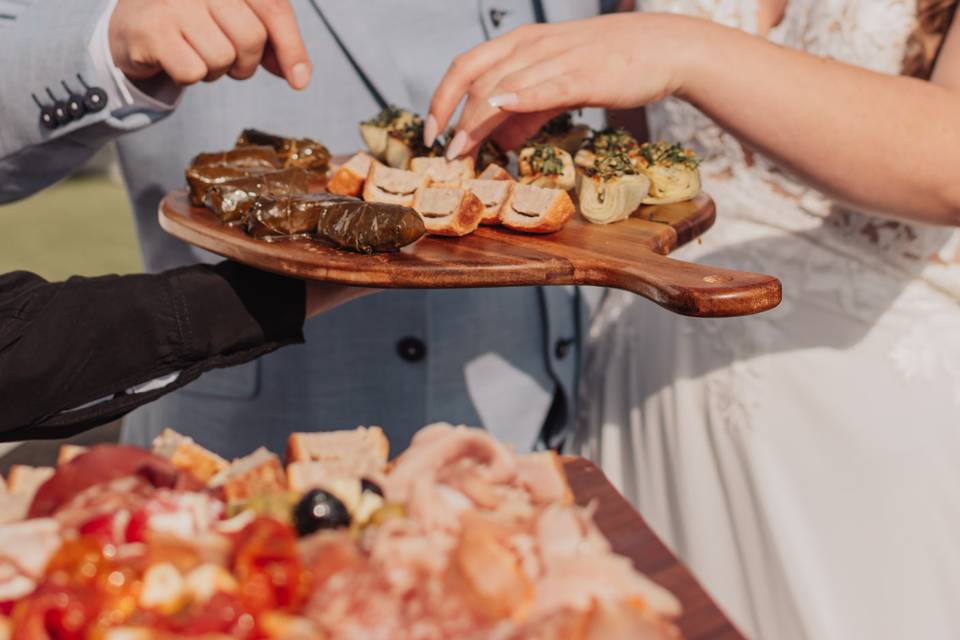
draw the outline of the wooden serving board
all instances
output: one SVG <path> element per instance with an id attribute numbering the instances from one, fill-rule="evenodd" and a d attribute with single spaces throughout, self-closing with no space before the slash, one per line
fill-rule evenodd
<path id="1" fill-rule="evenodd" d="M 245 264 L 286 275 L 350 285 L 380 288 L 453 288 L 540 285 L 593 285 L 619 288 L 637 293 L 678 314 L 707 317 L 736 316 L 761 312 L 777 306 L 781 299 L 781 283 L 772 276 L 721 269 L 667 258 L 668 253 L 694 239 L 711 227 L 715 219 L 714 202 L 704 193 L 689 202 L 640 208 L 629 220 L 609 225 L 594 225 L 576 216 L 560 232 L 544 235 L 523 234 L 497 227 L 484 227 L 463 238 L 428 236 L 396 253 L 362 255 L 340 250 L 312 240 L 261 241 L 251 238 L 238 229 L 222 225 L 210 211 L 190 206 L 184 189 L 168 194 L 161 203 L 159 217 L 162 228 L 181 240 Z"/>
<path id="2" fill-rule="evenodd" d="M 564 467 L 577 504 L 585 506 L 596 500 L 597 510 L 594 517 L 598 526 L 610 542 L 615 552 L 631 559 L 638 570 L 676 596 L 684 608 L 681 617 L 676 622 L 686 640 L 743 640 L 744 637 L 718 607 L 692 574 L 667 548 L 626 500 L 612 485 L 598 468 L 590 462 L 581 458 L 564 457 Z"/>

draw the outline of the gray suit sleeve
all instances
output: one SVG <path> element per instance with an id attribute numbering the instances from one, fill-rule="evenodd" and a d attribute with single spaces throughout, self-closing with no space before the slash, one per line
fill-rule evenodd
<path id="1" fill-rule="evenodd" d="M 138 105 L 128 106 L 108 100 L 105 109 L 85 115 L 53 130 L 43 127 L 40 122 L 41 111 L 33 96 L 46 105 L 52 104 L 48 89 L 61 101 L 67 97 L 63 82 L 74 92 L 84 93 L 79 77 L 90 87 L 112 88 L 113 79 L 108 70 L 97 68 L 90 53 L 91 43 L 97 24 L 110 5 L 109 0 L 22 0 L 3 3 L 0 13 L 0 59 L 4 62 L 0 71 L 0 203 L 13 201 L 27 196 L 67 176 L 82 165 L 102 146 L 121 134 L 144 127 L 169 114 Z"/>

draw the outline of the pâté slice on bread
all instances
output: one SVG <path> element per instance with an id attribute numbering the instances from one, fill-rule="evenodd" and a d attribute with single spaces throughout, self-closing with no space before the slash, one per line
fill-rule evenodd
<path id="1" fill-rule="evenodd" d="M 550 233 L 562 228 L 575 212 L 575 206 L 567 191 L 560 189 L 543 188 L 531 185 L 518 184 L 514 188 L 510 198 L 501 211 L 501 225 L 516 230 L 531 233 Z"/>
<path id="2" fill-rule="evenodd" d="M 371 163 L 363 191 L 363 199 L 368 202 L 377 202 L 391 204 L 396 204 L 409 207 L 413 205 L 416 191 L 421 188 L 429 186 L 430 182 L 429 176 L 405 170 L 392 168 L 378 163 Z"/>
<path id="3" fill-rule="evenodd" d="M 474 158 L 470 157 L 462 158 L 450 161 L 443 157 L 418 157 L 411 160 L 410 170 L 420 174 L 429 175 L 432 184 L 439 184 L 452 186 L 459 185 L 462 181 L 474 178 L 475 174 Z"/>
<path id="4" fill-rule="evenodd" d="M 487 225 L 499 224 L 501 212 L 512 193 L 515 183 L 511 181 L 483 179 L 464 180 L 463 186 L 476 195 L 480 200 L 484 208 L 480 223 Z"/>
<path id="5" fill-rule="evenodd" d="M 480 199 L 470 190 L 460 187 L 423 187 L 416 191 L 413 207 L 423 218 L 427 232 L 436 235 L 463 236 L 477 230 L 484 213 L 484 206 Z"/>

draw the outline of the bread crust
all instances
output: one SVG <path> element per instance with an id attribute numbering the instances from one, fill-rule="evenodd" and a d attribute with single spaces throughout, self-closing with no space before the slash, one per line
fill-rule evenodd
<path id="1" fill-rule="evenodd" d="M 351 431 L 311 432 L 292 433 L 288 438 L 286 457 L 286 463 L 313 461 L 342 461 L 345 457 L 339 447 L 332 446 L 337 439 L 343 438 L 345 434 L 353 434 L 358 440 L 358 444 L 374 458 L 386 464 L 389 453 L 389 442 L 380 426 L 371 426 L 369 427 L 358 427 Z"/>
<path id="2" fill-rule="evenodd" d="M 426 196 L 433 187 L 427 187 L 417 191 L 413 206 L 423 218 L 427 233 L 446 236 L 460 237 L 474 232 L 479 226 L 484 213 L 484 206 L 481 200 L 470 190 L 462 187 L 438 187 L 436 188 L 455 189 L 461 192 L 459 202 L 455 210 L 449 215 L 442 217 L 431 217 L 423 214 L 420 207 L 421 199 Z"/>
<path id="3" fill-rule="evenodd" d="M 574 203 L 567 192 L 559 189 L 552 189 L 555 193 L 548 208 L 535 219 L 516 212 L 513 208 L 513 203 L 518 194 L 524 189 L 542 189 L 531 185 L 518 185 L 504 206 L 501 215 L 501 225 L 514 230 L 530 233 L 550 233 L 560 230 L 571 218 L 576 210 Z"/>
<path id="4" fill-rule="evenodd" d="M 334 194 L 359 197 L 363 192 L 369 169 L 376 160 L 371 156 L 363 152 L 359 152 L 338 168 L 331 178 L 327 185 L 327 191 Z M 361 170 L 366 166 L 366 171 Z"/>
<path id="5" fill-rule="evenodd" d="M 211 479 L 209 486 L 221 489 L 227 502 L 240 501 L 259 495 L 266 495 L 286 491 L 287 487 L 286 477 L 278 456 L 262 448 L 245 457 L 234 460 L 229 467 L 223 470 Z M 242 466 L 249 463 L 249 459 L 256 456 L 262 457 L 258 464 L 242 471 L 237 470 Z"/>
<path id="6" fill-rule="evenodd" d="M 178 469 L 192 475 L 203 483 L 207 483 L 215 476 L 229 466 L 228 461 L 196 443 L 192 438 L 182 435 L 171 429 L 167 428 L 153 442 L 152 450 L 156 454 L 166 458 Z"/>

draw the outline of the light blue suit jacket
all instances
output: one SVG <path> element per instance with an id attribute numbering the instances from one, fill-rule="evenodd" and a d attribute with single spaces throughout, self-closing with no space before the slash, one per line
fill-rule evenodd
<path id="1" fill-rule="evenodd" d="M 244 126 L 320 139 L 335 153 L 348 153 L 361 146 L 356 123 L 379 110 L 375 101 L 319 16 L 318 6 L 358 66 L 387 101 L 425 113 L 432 90 L 456 53 L 535 17 L 530 0 L 316 0 L 292 0 L 316 71 L 310 89 L 298 94 L 262 70 L 249 82 L 222 81 L 187 89 L 172 116 L 143 109 L 106 109 L 51 132 L 38 126 L 38 109 L 31 97 L 82 74 L 90 85 L 112 81 L 99 75 L 87 52 L 94 25 L 103 11 L 104 0 L 0 0 L 0 57 L 5 61 L 0 88 L 0 199 L 11 200 L 34 191 L 69 173 L 106 142 L 116 139 L 146 267 L 150 272 L 215 258 L 167 236 L 157 225 L 157 206 L 164 193 L 183 186 L 183 168 L 199 151 L 228 148 Z M 230 457 L 262 444 L 281 451 L 290 431 L 347 428 L 362 424 L 382 424 L 395 448 L 403 448 L 418 427 L 439 420 L 483 425 L 520 448 L 532 447 L 552 405 L 552 422 L 572 418 L 582 308 L 571 288 L 509 288 L 444 291 L 393 291 L 367 297 L 312 320 L 306 327 L 307 344 L 284 349 L 240 368 L 210 372 L 186 388 L 128 416 L 124 439 L 144 445 L 165 426 L 173 427 Z M 582 17 L 597 13 L 598 0 L 543 0 L 548 20 Z M 426 344 L 426 356 L 415 363 L 401 358 L 396 344 L 412 336 Z"/>

